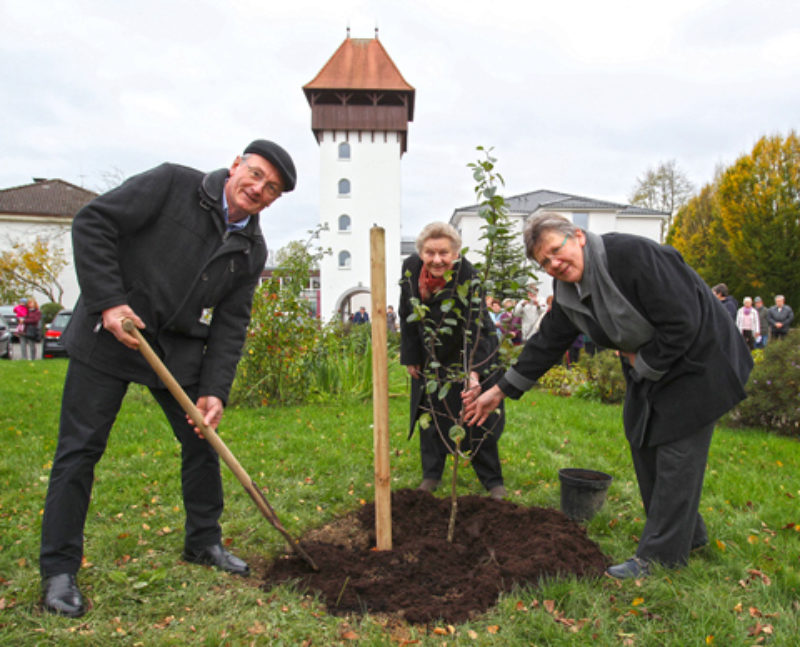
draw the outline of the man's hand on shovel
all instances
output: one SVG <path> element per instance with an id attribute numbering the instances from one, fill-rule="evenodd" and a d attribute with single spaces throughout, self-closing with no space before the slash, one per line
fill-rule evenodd
<path id="1" fill-rule="evenodd" d="M 215 430 L 217 429 L 221 420 L 224 408 L 223 402 L 218 398 L 214 396 L 202 396 L 198 398 L 196 405 L 203 417 L 205 424 Z M 186 418 L 188 423 L 194 426 L 195 433 L 201 438 L 205 438 L 200 428 L 194 425 L 192 418 L 187 414 Z"/>
<path id="2" fill-rule="evenodd" d="M 102 312 L 102 327 L 114 335 L 116 339 L 129 348 L 137 350 L 139 346 L 139 342 L 133 334 L 126 331 L 123 327 L 123 321 L 127 319 L 131 320 L 137 329 L 141 330 L 145 328 L 145 324 L 133 311 L 127 304 L 124 304 L 107 309 Z"/>

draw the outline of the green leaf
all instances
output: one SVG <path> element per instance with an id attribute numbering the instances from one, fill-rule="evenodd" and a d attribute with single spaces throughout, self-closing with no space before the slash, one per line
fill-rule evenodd
<path id="1" fill-rule="evenodd" d="M 447 395 L 451 387 L 451 382 L 445 382 L 439 390 L 438 395 L 438 400 L 443 400 Z"/>
<path id="2" fill-rule="evenodd" d="M 437 389 L 437 382 L 434 380 L 429 380 L 426 384 L 425 389 L 427 394 L 431 394 L 435 392 Z"/>

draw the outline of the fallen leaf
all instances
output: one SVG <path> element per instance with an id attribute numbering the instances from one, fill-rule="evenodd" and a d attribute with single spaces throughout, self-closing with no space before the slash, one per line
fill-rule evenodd
<path id="1" fill-rule="evenodd" d="M 638 597 L 634 598 L 632 602 L 632 606 L 637 606 L 641 605 L 644 601 L 644 598 Z"/>
<path id="2" fill-rule="evenodd" d="M 726 551 L 726 547 L 725 543 L 721 540 L 720 539 L 716 539 L 716 544 L 718 549 L 724 552 Z"/>
<path id="3" fill-rule="evenodd" d="M 705 639 L 705 644 L 708 645 L 712 645 L 714 641 L 714 636 L 712 635 L 707 635 Z"/>
<path id="4" fill-rule="evenodd" d="M 448 632 L 445 628 L 441 627 L 434 627 L 433 632 L 434 634 L 439 635 L 446 635 L 449 633 Z"/>
<path id="5" fill-rule="evenodd" d="M 552 600 L 543 600 L 543 605 L 546 611 L 551 614 L 554 612 L 555 608 L 555 602 Z"/>
<path id="6" fill-rule="evenodd" d="M 477 640 L 478 638 L 478 633 L 473 630 L 468 630 L 467 634 L 469 638 L 473 640 Z"/>
<path id="7" fill-rule="evenodd" d="M 358 634 L 351 630 L 347 630 L 341 634 L 341 637 L 346 640 L 358 640 L 359 638 Z"/>
<path id="8" fill-rule="evenodd" d="M 499 626 L 495 625 L 490 625 L 492 626 L 487 626 L 487 632 L 491 634 L 497 634 L 499 631 Z"/>

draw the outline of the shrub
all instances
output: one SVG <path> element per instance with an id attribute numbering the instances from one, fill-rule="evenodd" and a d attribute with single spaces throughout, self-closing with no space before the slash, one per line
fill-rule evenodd
<path id="1" fill-rule="evenodd" d="M 281 287 L 277 278 L 273 277 L 259 288 L 254 296 L 252 315 L 242 358 L 239 363 L 230 398 L 232 404 L 251 406 L 264 406 L 270 403 L 292 404 L 305 401 L 308 384 L 303 370 L 306 354 L 313 351 L 321 334 L 319 322 L 309 313 L 307 302 L 301 297 Z"/>
<path id="2" fill-rule="evenodd" d="M 61 304 L 53 302 L 49 302 L 42 305 L 40 309 L 42 313 L 42 318 L 41 325 L 44 326 L 52 322 L 56 314 L 65 308 Z"/>
<path id="3" fill-rule="evenodd" d="M 580 391 L 575 394 L 588 399 L 597 400 L 607 403 L 619 403 L 624 400 L 626 389 L 625 379 L 619 358 L 615 352 L 610 350 L 604 350 L 591 355 L 583 353 L 577 365 L 586 371 L 588 379 Z"/>
<path id="4" fill-rule="evenodd" d="M 582 389 L 588 378 L 586 370 L 577 364 L 569 369 L 562 364 L 557 364 L 552 367 L 538 380 L 537 384 L 553 395 L 566 396 L 570 396 L 580 389 Z"/>
<path id="5" fill-rule="evenodd" d="M 791 331 L 785 340 L 772 342 L 760 352 L 761 356 L 754 366 L 747 387 L 748 397 L 734 409 L 730 415 L 730 423 L 739 425 L 764 427 L 768 430 L 783 434 L 800 436 L 800 343 L 800 332 Z"/>

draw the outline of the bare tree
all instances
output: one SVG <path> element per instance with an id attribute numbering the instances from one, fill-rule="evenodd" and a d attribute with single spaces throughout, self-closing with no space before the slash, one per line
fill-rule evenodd
<path id="1" fill-rule="evenodd" d="M 666 212 L 670 215 L 662 226 L 661 239 L 663 241 L 671 225 L 672 218 L 679 209 L 687 204 L 694 191 L 694 186 L 687 177 L 677 166 L 676 160 L 669 160 L 647 170 L 644 175 L 637 178 L 635 186 L 629 198 L 632 204 Z"/>

